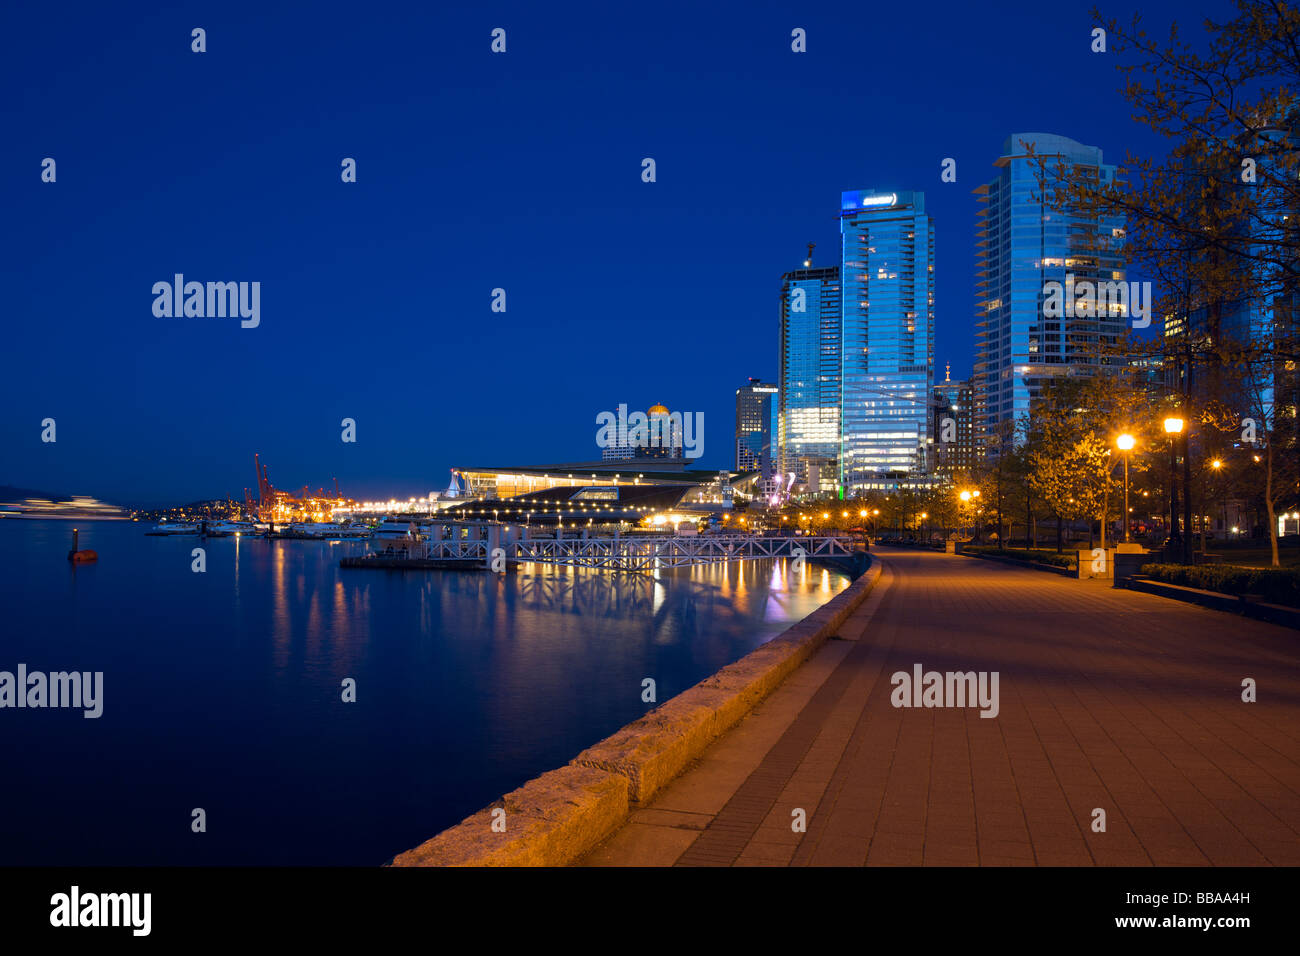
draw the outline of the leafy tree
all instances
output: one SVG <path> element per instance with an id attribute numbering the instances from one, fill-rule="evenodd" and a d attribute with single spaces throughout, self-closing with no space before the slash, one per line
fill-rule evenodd
<path id="1" fill-rule="evenodd" d="M 1168 150 L 1159 158 L 1127 156 L 1124 174 L 1109 182 L 1075 177 L 1062 163 L 1040 162 L 1044 183 L 1052 180 L 1053 203 L 1125 219 L 1124 254 L 1154 285 L 1153 316 L 1169 316 L 1163 334 L 1153 340 L 1130 340 L 1119 348 L 1125 355 L 1157 357 L 1171 377 L 1167 407 L 1197 426 L 1187 444 L 1204 459 L 1238 445 L 1260 457 L 1261 495 L 1275 565 L 1278 561 L 1276 513 L 1300 499 L 1300 471 L 1297 467 L 1297 364 L 1300 360 L 1300 142 L 1300 12 L 1282 0 L 1235 0 L 1235 13 L 1221 22 L 1205 21 L 1205 43 L 1198 49 L 1183 40 L 1175 24 L 1164 39 L 1147 34 L 1138 15 L 1127 24 L 1093 15 L 1106 32 L 1124 80 L 1123 91 L 1138 120 L 1166 139 Z M 1242 437 L 1250 422 L 1254 427 L 1253 443 Z M 1184 464 L 1185 477 L 1201 469 Z"/>
<path id="2" fill-rule="evenodd" d="M 1102 519 L 1102 547 L 1105 547 L 1105 522 L 1111 488 L 1110 469 L 1110 449 L 1091 432 L 1049 426 L 1045 431 L 1043 443 L 1030 453 L 1033 469 L 1030 475 L 1030 484 L 1059 518 L 1070 521 Z"/>

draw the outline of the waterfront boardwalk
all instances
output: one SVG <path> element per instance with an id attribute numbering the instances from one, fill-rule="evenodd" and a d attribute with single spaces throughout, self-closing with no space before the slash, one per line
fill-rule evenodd
<path id="1" fill-rule="evenodd" d="M 1158 597 L 996 562 L 930 552 L 882 549 L 883 575 L 870 596 L 828 644 L 582 863 L 586 865 L 1300 865 L 1300 632 Z M 998 671 L 1000 713 L 981 719 L 979 709 L 892 707 L 892 673 L 924 671 Z M 1256 680 L 1258 702 L 1242 702 L 1242 678 Z M 806 833 L 791 830 L 796 808 L 806 812 Z M 1096 808 L 1106 811 L 1106 832 L 1092 831 Z"/>

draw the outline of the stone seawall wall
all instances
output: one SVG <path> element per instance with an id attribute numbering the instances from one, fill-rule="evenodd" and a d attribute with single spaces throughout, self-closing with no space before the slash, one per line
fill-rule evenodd
<path id="1" fill-rule="evenodd" d="M 681 772 L 715 740 L 732 727 L 831 637 L 866 597 L 881 573 L 878 562 L 829 602 L 763 645 L 579 754 L 567 766 L 545 773 L 456 825 L 393 859 L 392 866 L 498 865 L 511 866 L 561 866 L 582 856 L 622 826 L 631 810 L 644 803 Z M 504 808 L 505 832 L 493 832 L 493 812 Z"/>

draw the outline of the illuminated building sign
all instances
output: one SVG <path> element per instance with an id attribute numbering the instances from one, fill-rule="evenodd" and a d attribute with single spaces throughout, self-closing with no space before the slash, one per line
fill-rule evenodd
<path id="1" fill-rule="evenodd" d="M 861 206 L 866 208 L 891 206 L 895 204 L 897 200 L 897 195 L 893 193 L 884 195 L 864 197 L 861 201 Z"/>

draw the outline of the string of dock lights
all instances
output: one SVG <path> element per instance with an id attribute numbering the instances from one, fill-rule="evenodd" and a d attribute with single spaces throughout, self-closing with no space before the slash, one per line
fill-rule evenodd
<path id="1" fill-rule="evenodd" d="M 677 513 L 672 509 L 653 508 L 646 506 L 589 504 L 578 502 L 568 502 L 553 504 L 533 504 L 506 500 L 477 498 L 475 502 L 480 507 L 454 506 L 456 514 L 443 520 L 454 521 L 462 517 L 473 516 L 490 517 L 499 522 L 504 512 L 508 520 L 513 516 L 516 521 L 520 517 L 530 518 L 535 515 L 553 515 L 558 518 L 569 516 L 588 517 L 590 524 L 599 513 L 617 514 L 640 513 L 643 518 L 655 515 Z M 624 473 L 616 473 L 611 477 L 590 473 L 592 482 L 598 487 L 618 488 L 622 482 Z M 539 476 L 527 476 L 544 481 L 564 481 L 565 477 L 545 473 Z M 645 473 L 637 473 L 631 484 L 638 487 L 645 477 Z M 501 501 L 496 508 L 481 507 L 484 501 Z M 578 473 L 567 473 L 567 480 L 578 480 Z M 452 473 L 463 476 L 465 472 L 454 468 Z M 435 524 L 439 519 L 433 518 Z"/>
<path id="2" fill-rule="evenodd" d="M 553 510 L 556 514 L 577 514 L 582 513 L 572 507 L 567 509 L 557 505 L 553 507 L 543 505 L 539 506 L 522 507 L 517 505 L 505 505 L 497 508 L 475 509 L 466 509 L 458 513 L 462 515 L 495 515 L 502 512 L 509 512 L 521 514 L 529 514 L 546 513 Z M 594 511 L 621 512 L 637 511 L 652 514 L 665 513 L 663 509 L 653 509 L 642 506 L 628 506 L 620 507 L 579 505 L 583 512 Z"/>

